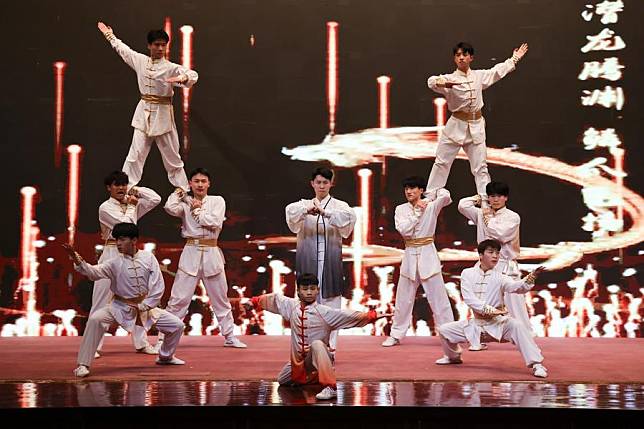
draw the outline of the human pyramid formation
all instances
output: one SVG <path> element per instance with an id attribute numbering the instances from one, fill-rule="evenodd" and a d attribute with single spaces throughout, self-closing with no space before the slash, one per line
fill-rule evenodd
<path id="1" fill-rule="evenodd" d="M 155 363 L 165 365 L 185 364 L 174 355 L 185 327 L 183 321 L 198 281 L 204 284 L 227 347 L 247 348 L 233 333 L 234 324 L 224 268 L 224 256 L 217 242 L 225 217 L 225 199 L 208 194 L 212 175 L 201 167 L 186 176 L 179 153 L 179 142 L 172 109 L 173 86 L 189 88 L 199 79 L 197 73 L 163 58 L 169 37 L 162 29 L 148 32 L 149 56 L 134 51 L 116 37 L 111 28 L 99 21 L 98 28 L 116 51 L 136 73 L 141 96 L 132 121 L 134 136 L 122 170 L 111 173 L 104 181 L 110 198 L 99 206 L 99 220 L 105 245 L 97 265 L 90 265 L 70 246 L 65 244 L 78 272 L 95 281 L 92 306 L 80 348 L 75 376 L 88 376 L 93 359 L 100 357 L 104 333 L 115 323 L 131 333 L 136 352 L 158 355 Z M 407 202 L 395 208 L 395 226 L 405 242 L 390 336 L 381 344 L 386 347 L 399 345 L 409 328 L 417 287 L 422 285 L 431 308 L 444 354 L 435 364 L 462 364 L 460 343 L 468 342 L 472 351 L 486 350 L 488 341 L 514 342 L 535 377 L 547 377 L 543 358 L 531 332 L 524 294 L 531 289 L 542 266 L 522 279 L 518 268 L 520 216 L 506 207 L 510 189 L 506 184 L 491 181 L 487 170 L 482 91 L 510 73 L 528 50 L 527 43 L 514 50 L 512 57 L 488 70 L 471 70 L 475 50 L 468 43 L 459 43 L 453 50 L 456 72 L 428 78 L 429 88 L 445 96 L 452 114 L 440 136 L 436 158 L 427 183 L 419 176 L 404 178 L 402 185 Z M 295 202 L 285 208 L 287 226 L 297 235 L 296 263 L 297 299 L 274 293 L 254 297 L 243 304 L 248 311 L 261 309 L 279 314 L 291 324 L 291 357 L 278 376 L 280 385 L 320 384 L 323 388 L 316 396 L 320 400 L 336 398 L 335 356 L 338 329 L 367 325 L 389 314 L 340 310 L 343 287 L 342 241 L 351 235 L 357 216 L 347 203 L 329 195 L 333 182 L 333 170 L 322 167 L 313 170 L 310 182 L 316 197 Z M 461 293 L 474 318 L 455 322 L 442 277 L 440 261 L 433 241 L 439 212 L 452 201 L 445 186 L 453 160 L 461 147 L 468 156 L 478 195 L 460 200 L 458 210 L 477 226 L 479 262 L 461 273 Z M 153 189 L 137 186 L 153 141 L 158 145 L 169 180 L 177 189 L 166 199 L 165 211 L 182 220 L 181 236 L 186 240 L 166 309 L 158 308 L 165 288 L 158 261 L 152 253 L 137 249 L 138 220 L 160 203 L 161 198 Z M 155 347 L 148 343 L 146 331 L 154 324 L 160 333 Z"/>

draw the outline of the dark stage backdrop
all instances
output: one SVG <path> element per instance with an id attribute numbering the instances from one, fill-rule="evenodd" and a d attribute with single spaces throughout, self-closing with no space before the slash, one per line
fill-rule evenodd
<path id="1" fill-rule="evenodd" d="M 12 323 L 5 333 L 10 336 L 27 308 L 27 292 L 20 289 L 20 188 L 33 185 L 38 191 L 34 215 L 44 246 L 37 249 L 36 311 L 43 313 L 40 324 L 61 324 L 55 310 L 72 309 L 78 312 L 72 324 L 82 329 L 92 286 L 73 274 L 57 246 L 67 238 L 67 156 L 64 150 L 59 168 L 55 164 L 55 61 L 65 62 L 61 146 L 82 145 L 77 243 L 89 256 L 98 240 L 97 206 L 107 197 L 101 180 L 107 173 L 121 167 L 132 138 L 131 117 L 139 97 L 134 72 L 117 56 L 95 26 L 99 19 L 112 26 L 116 35 L 134 49 L 146 53 L 145 35 L 149 29 L 162 27 L 167 16 L 172 21 L 171 61 L 181 62 L 181 25 L 193 26 L 193 66 L 200 76 L 190 99 L 189 152 L 183 154 L 187 171 L 199 166 L 208 168 L 215 176 L 211 191 L 226 198 L 228 218 L 220 238 L 227 260 L 229 284 L 246 288 L 246 297 L 271 288 L 271 258 L 293 267 L 292 244 L 258 249 L 250 240 L 291 235 L 284 221 L 285 204 L 312 195 L 308 180 L 312 168 L 323 163 L 292 160 L 281 149 L 320 144 L 328 133 L 327 82 L 327 21 L 338 22 L 338 76 L 337 135 L 378 127 L 378 75 L 391 77 L 390 127 L 435 125 L 434 94 L 426 86 L 427 76 L 454 70 L 451 47 L 460 40 L 472 42 L 476 50 L 474 68 L 488 68 L 508 57 L 523 40 L 531 49 L 515 71 L 484 93 L 488 146 L 555 158 L 573 166 L 586 164 L 586 172 L 615 180 L 615 152 L 609 145 L 624 149 L 624 185 L 639 197 L 642 187 L 640 126 L 643 122 L 641 1 L 604 2 L 540 0 L 299 1 L 277 0 L 180 1 L 158 0 L 154 2 L 114 0 L 110 1 L 16 1 L 4 7 L 2 27 L 5 64 L 0 114 L 5 190 L 0 246 L 3 274 L 0 295 L 0 323 Z M 550 335 L 640 335 L 641 267 L 639 217 L 626 210 L 624 230 L 632 230 L 627 248 L 589 254 L 545 275 L 534 293 L 534 310 L 545 330 L 556 324 Z M 589 242 L 619 235 L 614 225 L 617 209 L 599 204 L 591 193 L 582 196 L 581 187 L 544 174 L 490 164 L 492 179 L 508 182 L 512 190 L 509 205 L 522 216 L 521 245 L 532 248 L 566 241 Z M 428 175 L 433 160 L 389 157 L 384 177 L 379 163 L 337 169 L 336 197 L 359 206 L 358 168 L 373 170 L 370 243 L 401 248 L 403 244 L 393 228 L 393 208 L 404 200 L 399 181 L 407 175 Z M 476 235 L 456 209 L 456 201 L 475 192 L 468 163 L 457 159 L 447 184 L 455 202 L 444 210 L 437 233 L 438 248 L 472 249 Z M 147 241 L 156 242 L 159 259 L 170 258 L 169 271 L 175 271 L 180 248 L 179 224 L 159 207 L 145 217 L 140 224 Z M 152 149 L 141 184 L 155 189 L 165 199 L 171 191 L 157 148 Z M 366 294 L 381 302 L 381 280 L 369 266 L 361 276 Z M 447 261 L 444 280 L 458 284 L 458 272 L 472 262 Z M 184 136 L 181 91 L 175 91 L 175 115 L 180 137 Z M 419 297 L 414 320 L 430 319 L 426 303 Z M 353 263 L 347 262 L 347 299 L 353 299 Z M 212 320 L 204 304 L 194 305 L 190 313 L 204 313 L 204 328 Z M 397 263 L 384 282 L 390 286 L 398 280 Z M 284 273 L 288 293 L 292 293 L 293 273 Z M 592 141 L 588 128 L 595 128 L 603 137 Z M 245 329 L 244 317 L 236 311 L 237 323 Z M 173 277 L 166 277 L 168 291 Z"/>

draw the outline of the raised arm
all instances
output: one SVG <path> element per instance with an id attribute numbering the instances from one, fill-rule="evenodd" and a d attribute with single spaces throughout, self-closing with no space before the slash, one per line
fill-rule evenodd
<path id="1" fill-rule="evenodd" d="M 74 248 L 67 244 L 62 244 L 63 248 L 68 254 L 73 261 L 75 270 L 89 279 L 89 280 L 94 281 L 101 279 L 110 279 L 115 278 L 111 263 L 113 259 L 100 264 L 94 265 L 88 264 Z"/>
<path id="2" fill-rule="evenodd" d="M 504 77 L 509 73 L 515 69 L 516 65 L 528 51 L 528 47 L 527 43 L 523 43 L 520 47 L 514 50 L 512 57 L 501 63 L 497 64 L 492 68 L 487 70 L 478 70 L 478 72 L 482 74 L 482 89 L 486 89 Z"/>
<path id="3" fill-rule="evenodd" d="M 135 196 L 138 200 L 137 207 L 137 219 L 139 219 L 158 205 L 161 201 L 161 197 L 153 190 L 149 188 L 143 187 L 132 187 L 127 194 Z"/>
<path id="4" fill-rule="evenodd" d="M 184 204 L 182 201 L 185 195 L 185 191 L 181 188 L 177 188 L 172 194 L 170 194 L 164 206 L 165 211 L 172 216 L 179 217 L 183 216 L 184 210 Z"/>
<path id="5" fill-rule="evenodd" d="M 478 221 L 478 214 L 480 210 L 481 198 L 479 195 L 474 195 L 476 196 L 462 198 L 458 204 L 458 211 L 462 214 L 468 219 L 476 224 Z"/>
<path id="6" fill-rule="evenodd" d="M 320 314 L 325 321 L 333 330 L 364 326 L 375 321 L 381 317 L 386 317 L 387 315 L 378 316 L 375 310 L 371 310 L 368 312 L 363 312 L 347 310 L 340 310 L 327 308 L 323 310 L 320 310 Z"/>
<path id="7" fill-rule="evenodd" d="M 133 50 L 114 35 L 112 28 L 101 22 L 97 23 L 98 28 L 110 44 L 121 57 L 132 69 L 136 70 L 137 62 L 148 60 L 146 56 Z"/>
<path id="8" fill-rule="evenodd" d="M 536 280 L 537 276 L 544 270 L 544 266 L 540 266 L 522 279 L 518 280 L 515 280 L 508 276 L 503 275 L 503 279 L 502 288 L 504 292 L 521 294 L 525 293 L 529 291 L 534 287 Z"/>
<path id="9" fill-rule="evenodd" d="M 436 198 L 433 203 L 434 209 L 437 213 L 445 207 L 449 205 L 452 201 L 450 193 L 447 189 L 441 188 L 437 190 Z"/>
<path id="10" fill-rule="evenodd" d="M 418 223 L 420 216 L 422 213 L 421 209 L 413 209 L 408 205 L 402 205 L 396 207 L 394 217 L 395 227 L 398 232 L 404 237 L 411 237 L 414 229 Z"/>
<path id="11" fill-rule="evenodd" d="M 288 320 L 290 319 L 290 313 L 292 308 L 296 305 L 298 305 L 298 301 L 294 298 L 290 298 L 278 293 L 271 293 L 258 296 L 252 298 L 251 302 L 256 311 L 263 310 L 273 313 L 279 314 L 284 318 Z"/>

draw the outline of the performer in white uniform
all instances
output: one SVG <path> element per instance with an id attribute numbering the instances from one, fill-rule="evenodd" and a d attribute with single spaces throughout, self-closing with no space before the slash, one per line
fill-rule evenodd
<path id="1" fill-rule="evenodd" d="M 509 196 L 509 188 L 507 184 L 499 182 L 489 182 L 486 187 L 490 208 L 481 208 L 481 197 L 478 195 L 460 200 L 458 206 L 460 212 L 477 226 L 477 243 L 487 239 L 496 239 L 502 244 L 499 260 L 494 269 L 517 280 L 522 276 L 517 262 L 520 251 L 520 216 L 506 207 Z M 527 294 L 507 293 L 504 297 L 505 306 L 512 317 L 524 325 L 532 333 L 532 325 L 527 311 L 526 299 L 531 295 Z"/>
<path id="2" fill-rule="evenodd" d="M 315 198 L 308 200 L 304 199 L 290 204 L 285 208 L 287 225 L 291 231 L 297 235 L 296 260 L 296 273 L 314 273 L 319 280 L 320 293 L 317 297 L 318 302 L 332 308 L 341 309 L 341 299 L 344 287 L 344 276 L 342 262 L 342 239 L 346 238 L 352 233 L 356 220 L 355 212 L 347 203 L 333 197 L 329 193 L 333 183 L 333 171 L 327 168 L 319 167 L 311 175 L 311 186 L 315 192 Z M 337 331 L 331 333 L 330 342 L 331 349 L 335 349 L 337 341 Z"/>
<path id="3" fill-rule="evenodd" d="M 336 378 L 333 364 L 334 358 L 329 343 L 331 331 L 340 329 L 364 326 L 382 317 L 387 317 L 391 315 L 377 315 L 374 309 L 366 313 L 347 310 L 337 310 L 316 302 L 319 293 L 318 280 L 314 274 L 300 273 L 297 278 L 297 291 L 298 299 L 291 298 L 275 293 L 252 297 L 252 304 L 256 310 L 264 310 L 281 315 L 291 325 L 291 343 L 290 362 L 285 365 L 278 376 L 278 384 L 286 385 L 320 384 L 324 388 L 316 395 L 317 399 L 325 400 L 336 398 Z"/>
<path id="4" fill-rule="evenodd" d="M 183 323 L 175 316 L 157 307 L 164 291 L 164 282 L 157 260 L 151 252 L 136 250 L 139 233 L 138 228 L 134 223 L 119 223 L 114 226 L 112 233 L 116 240 L 120 255 L 97 265 L 90 265 L 68 244 L 63 245 L 73 259 L 77 271 L 94 281 L 103 278 L 111 279 L 110 287 L 114 295 L 113 301 L 108 305 L 95 312 L 89 319 L 82 340 L 78 357 L 78 366 L 73 372 L 78 378 L 87 376 L 98 345 L 105 332 L 112 324 L 117 323 L 130 333 L 137 324 L 147 330 L 154 324 L 167 337 L 161 348 L 156 363 L 161 364 L 181 365 L 185 362 L 173 356 L 183 332 Z"/>
<path id="5" fill-rule="evenodd" d="M 543 357 L 530 332 L 523 324 L 508 315 L 504 305 L 504 294 L 509 293 L 523 294 L 533 287 L 536 277 L 543 267 L 540 267 L 522 280 L 515 280 L 493 269 L 498 262 L 501 245 L 497 240 L 482 240 L 477 249 L 481 260 L 473 267 L 463 270 L 461 277 L 461 291 L 464 300 L 474 313 L 474 319 L 452 322 L 439 326 L 439 333 L 446 340 L 443 345 L 445 355 L 435 362 L 440 365 L 462 363 L 459 343 L 468 342 L 472 345 L 479 345 L 483 336 L 484 341 L 512 342 L 517 346 L 527 366 L 531 368 L 535 377 L 547 378 L 547 369 L 542 365 Z"/>
<path id="6" fill-rule="evenodd" d="M 141 99 L 136 108 L 131 124 L 134 129 L 132 143 L 122 170 L 128 175 L 131 186 L 137 185 L 142 176 L 145 163 L 153 142 L 157 144 L 170 182 L 173 186 L 188 190 L 188 185 L 183 162 L 179 154 L 179 142 L 172 105 L 173 87 L 190 88 L 198 81 L 198 73 L 169 61 L 163 57 L 170 37 L 162 30 L 149 31 L 147 38 L 148 42 L 149 56 L 134 51 L 116 37 L 111 28 L 100 21 L 97 26 L 122 59 L 136 72 Z"/>
<path id="7" fill-rule="evenodd" d="M 450 74 L 429 77 L 427 83 L 430 89 L 446 97 L 448 109 L 452 113 L 440 136 L 435 160 L 427 184 L 427 191 L 430 195 L 438 189 L 445 187 L 452 164 L 459 150 L 463 148 L 469 160 L 471 171 L 474 177 L 478 194 L 484 197 L 486 184 L 490 181 L 486 159 L 485 121 L 482 116 L 483 100 L 482 92 L 514 70 L 516 65 L 528 50 L 528 45 L 524 43 L 519 48 L 514 50 L 512 57 L 488 70 L 471 70 L 470 65 L 474 58 L 474 49 L 470 44 L 462 42 L 453 47 L 454 59 L 457 70 Z"/>
<path id="8" fill-rule="evenodd" d="M 101 237 L 104 241 L 103 251 L 98 261 L 100 265 L 108 260 L 119 256 L 115 240 L 112 236 L 112 230 L 117 223 L 132 223 L 137 224 L 139 219 L 158 205 L 161 200 L 160 196 L 151 189 L 143 187 L 131 187 L 128 191 L 128 177 L 123 171 L 114 171 L 105 178 L 104 183 L 111 197 L 99 206 L 99 221 L 101 232 Z M 89 317 L 110 303 L 113 297 L 109 277 L 95 280 L 92 297 L 92 305 Z M 147 342 L 145 329 L 139 326 L 135 326 L 132 332 L 133 345 L 137 351 L 149 354 L 156 354 L 156 350 Z M 97 349 L 96 357 L 100 357 L 103 343 L 102 338 Z"/>
<path id="9" fill-rule="evenodd" d="M 441 273 L 441 266 L 434 242 L 434 236 L 438 217 L 443 207 L 451 203 L 450 192 L 445 189 L 438 190 L 435 201 L 422 200 L 425 184 L 424 179 L 415 176 L 404 179 L 403 184 L 404 193 L 408 202 L 397 206 L 395 210 L 395 227 L 405 240 L 405 251 L 401 265 L 399 281 L 397 286 L 394 316 L 390 336 L 381 344 L 386 347 L 398 345 L 410 326 L 418 284 L 422 285 L 433 314 L 436 327 L 454 320 L 450 303 Z"/>
<path id="10" fill-rule="evenodd" d="M 182 219 L 181 235 L 187 241 L 181 255 L 171 294 L 166 310 L 183 320 L 187 312 L 198 282 L 202 281 L 210 299 L 210 303 L 221 329 L 221 333 L 225 338 L 224 347 L 247 348 L 233 333 L 234 323 L 231 305 L 227 296 L 228 288 L 224 267 L 224 257 L 217 241 L 222 229 L 225 218 L 225 201 L 222 196 L 207 195 L 212 180 L 210 174 L 206 169 L 198 168 L 189 173 L 189 182 L 192 195 L 188 195 L 180 188 L 170 195 L 164 208 L 171 215 Z"/>

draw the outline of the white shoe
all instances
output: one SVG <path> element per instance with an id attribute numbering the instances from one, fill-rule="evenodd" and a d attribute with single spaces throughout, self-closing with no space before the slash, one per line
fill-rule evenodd
<path id="1" fill-rule="evenodd" d="M 237 337 L 232 336 L 227 338 L 226 339 L 224 343 L 224 347 L 243 348 L 247 348 L 247 345 L 240 341 Z"/>
<path id="2" fill-rule="evenodd" d="M 88 367 L 84 365 L 79 365 L 73 372 L 76 377 L 84 377 L 88 376 L 90 372 Z"/>
<path id="3" fill-rule="evenodd" d="M 184 365 L 186 362 L 182 360 L 173 356 L 170 358 L 166 359 L 159 357 L 157 357 L 156 362 L 156 364 L 163 365 Z"/>
<path id="4" fill-rule="evenodd" d="M 102 357 L 102 356 L 97 350 L 94 355 L 94 359 L 98 359 Z"/>
<path id="5" fill-rule="evenodd" d="M 467 349 L 470 351 L 480 351 L 487 350 L 488 346 L 486 345 L 488 344 L 482 343 L 481 344 L 477 346 L 472 345 Z"/>
<path id="6" fill-rule="evenodd" d="M 400 341 L 397 339 L 393 337 L 389 336 L 383 341 L 381 345 L 384 347 L 390 347 L 395 346 L 400 344 Z"/>
<path id="7" fill-rule="evenodd" d="M 537 363 L 532 366 L 533 374 L 536 377 L 541 378 L 545 378 L 548 376 L 547 369 L 541 364 Z"/>
<path id="8" fill-rule="evenodd" d="M 315 395 L 318 400 L 329 400 L 337 397 L 337 393 L 336 390 L 329 386 L 326 386 L 322 391 Z"/>
<path id="9" fill-rule="evenodd" d="M 137 353 L 142 353 L 152 355 L 156 355 L 158 354 L 158 350 L 154 347 L 149 344 L 146 344 L 144 347 L 136 350 Z"/>
<path id="10" fill-rule="evenodd" d="M 438 365 L 460 364 L 464 363 L 460 357 L 451 359 L 447 356 L 443 356 L 442 358 L 436 360 L 435 363 Z"/>
<path id="11" fill-rule="evenodd" d="M 155 354 L 158 354 L 163 344 L 163 340 L 161 340 L 157 342 L 153 347 L 155 351 Z"/>

